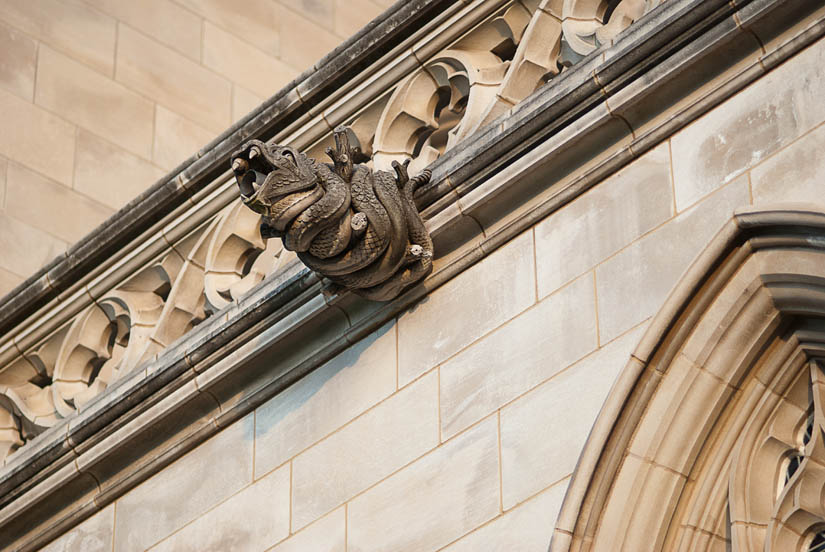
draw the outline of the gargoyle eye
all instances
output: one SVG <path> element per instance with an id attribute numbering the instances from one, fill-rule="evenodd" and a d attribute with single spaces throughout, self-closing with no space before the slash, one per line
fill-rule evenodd
<path id="1" fill-rule="evenodd" d="M 288 157 L 291 161 L 292 163 L 297 165 L 296 159 L 294 155 L 291 151 L 287 150 L 284 150 L 283 153 L 284 157 Z"/>

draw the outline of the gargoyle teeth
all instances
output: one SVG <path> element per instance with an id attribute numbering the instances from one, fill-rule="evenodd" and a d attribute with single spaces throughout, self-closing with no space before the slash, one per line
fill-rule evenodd
<path id="1" fill-rule="evenodd" d="M 250 160 L 254 158 L 260 154 L 260 152 L 258 148 L 254 147 L 250 149 L 248 156 Z"/>
<path id="2" fill-rule="evenodd" d="M 248 163 L 244 160 L 239 158 L 235 159 L 232 165 L 232 170 L 237 173 L 245 172 L 248 167 Z"/>

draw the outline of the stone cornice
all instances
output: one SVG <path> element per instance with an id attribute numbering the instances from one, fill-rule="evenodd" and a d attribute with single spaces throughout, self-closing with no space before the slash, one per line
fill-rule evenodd
<path id="1" fill-rule="evenodd" d="M 824 34 L 825 22 L 814 19 L 791 39 L 765 52 L 750 33 L 777 33 L 799 21 L 804 2 L 754 1 L 736 9 L 726 0 L 675 0 L 640 21 L 639 25 L 526 99 L 506 115 L 467 139 L 432 165 L 434 185 L 424 199 L 438 257 L 432 277 L 391 303 L 370 303 L 347 294 L 324 298 L 318 278 L 297 263 L 270 277 L 245 296 L 215 314 L 148 363 L 120 380 L 70 418 L 46 431 L 10 459 L 0 474 L 0 529 L 19 536 L 15 549 L 31 550 L 108 503 L 374 329 L 511 238 L 571 200 Z M 275 370 L 257 370 L 256 359 L 278 352 L 283 357 Z M 699 84 L 689 70 L 703 67 L 705 82 Z M 753 52 L 743 52 L 740 45 L 745 37 L 752 41 Z M 708 90 L 692 98 L 689 92 L 704 83 Z"/>

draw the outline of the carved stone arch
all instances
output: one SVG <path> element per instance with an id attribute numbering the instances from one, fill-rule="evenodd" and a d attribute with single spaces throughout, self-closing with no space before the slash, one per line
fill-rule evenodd
<path id="1" fill-rule="evenodd" d="M 739 210 L 690 268 L 654 320 L 611 391 L 591 433 L 568 490 L 550 547 L 550 551 L 736 551 L 807 552 L 825 527 L 825 337 L 825 211 L 808 205 Z"/>

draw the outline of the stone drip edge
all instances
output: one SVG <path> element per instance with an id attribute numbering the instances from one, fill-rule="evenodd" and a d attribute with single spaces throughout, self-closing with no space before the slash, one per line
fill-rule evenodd
<path id="1" fill-rule="evenodd" d="M 430 279 L 388 304 L 369 303 L 348 295 L 325 298 L 317 277 L 298 263 L 264 281 L 247 296 L 213 316 L 145 366 L 126 377 L 63 424 L 50 429 L 13 457 L 0 473 L 0 533 L 18 535 L 13 550 L 34 550 L 100 509 L 383 324 L 508 241 L 633 160 L 824 35 L 825 18 L 813 20 L 795 36 L 731 74 L 724 73 L 706 93 L 636 135 L 620 115 L 620 110 L 651 100 L 652 93 L 686 78 L 687 69 L 714 61 L 720 70 L 709 81 L 737 62 L 724 52 L 755 27 L 778 34 L 791 26 L 800 1 L 760 0 L 737 4 L 713 0 L 675 0 L 647 16 L 611 46 L 599 50 L 581 64 L 519 104 L 508 117 L 470 137 L 461 151 L 445 156 L 432 166 L 450 187 L 451 202 L 434 202 L 428 210 L 437 251 L 445 251 Z M 537 189 L 535 177 L 567 162 L 575 177 Z M 583 170 L 575 145 L 595 143 L 606 153 Z M 491 170 L 485 155 L 498 149 L 514 152 L 506 172 Z M 464 187 L 453 185 L 453 167 L 465 169 Z M 558 112 L 559 104 L 576 106 L 568 116 Z"/>

